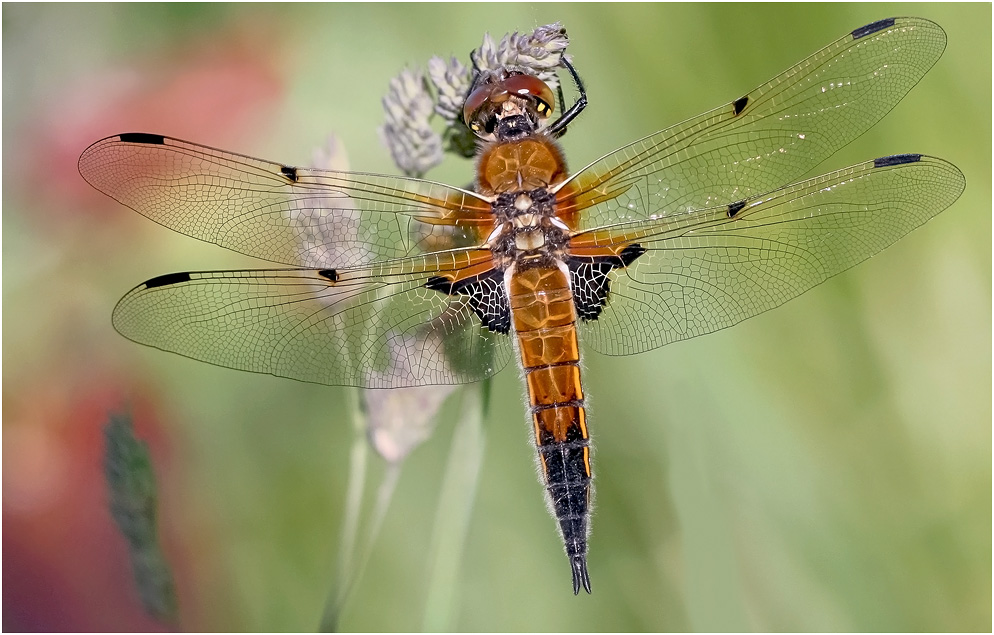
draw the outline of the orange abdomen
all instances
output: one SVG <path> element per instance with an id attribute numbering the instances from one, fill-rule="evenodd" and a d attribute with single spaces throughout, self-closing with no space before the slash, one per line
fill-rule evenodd
<path id="1" fill-rule="evenodd" d="M 580 371 L 575 309 L 567 270 L 556 265 L 523 267 L 519 264 L 509 270 L 506 280 L 513 325 L 529 394 L 529 408 L 534 426 L 537 449 L 548 494 L 559 523 L 567 551 L 574 568 L 574 584 L 579 568 L 587 586 L 585 561 L 590 503 L 590 452 Z"/>

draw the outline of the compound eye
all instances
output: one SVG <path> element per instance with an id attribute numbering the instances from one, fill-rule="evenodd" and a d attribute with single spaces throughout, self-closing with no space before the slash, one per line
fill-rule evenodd
<path id="1" fill-rule="evenodd" d="M 536 113 L 544 119 L 549 117 L 553 113 L 555 101 L 553 93 L 546 83 L 534 76 L 521 74 L 509 77 L 502 82 L 502 86 L 508 93 L 523 96 L 531 96 L 534 100 Z"/>
<path id="2" fill-rule="evenodd" d="M 464 104 L 463 115 L 464 123 L 475 133 L 482 133 L 484 126 L 476 119 L 480 111 L 490 98 L 494 88 L 495 87 L 491 84 L 481 86 L 472 92 Z"/>

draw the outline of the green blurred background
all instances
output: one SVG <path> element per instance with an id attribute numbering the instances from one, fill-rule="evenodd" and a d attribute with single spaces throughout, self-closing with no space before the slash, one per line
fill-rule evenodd
<path id="1" fill-rule="evenodd" d="M 778 310 L 719 333 L 631 358 L 586 357 L 598 488 L 590 556 L 593 596 L 573 598 L 560 540 L 542 502 L 517 373 L 505 371 L 493 382 L 485 454 L 465 545 L 453 545 L 460 563 L 443 627 L 473 631 L 789 630 L 990 631 L 991 627 L 991 5 L 371 5 L 367 6 L 3 5 L 3 435 L 3 630 L 141 630 L 158 628 L 143 616 L 131 585 L 126 545 L 111 525 L 101 473 L 101 427 L 110 411 L 130 406 L 140 434 L 149 441 L 159 477 L 163 539 L 176 576 L 184 630 L 313 630 L 334 575 L 352 438 L 348 391 L 220 369 L 131 344 L 112 331 L 109 317 L 115 301 L 134 284 L 167 271 L 263 266 L 259 262 L 174 234 L 88 189 L 75 171 L 77 155 L 97 138 L 125 131 L 157 132 L 288 163 L 305 164 L 330 132 L 340 135 L 354 170 L 396 172 L 377 135 L 386 84 L 404 66 L 423 66 L 432 54 L 466 57 L 487 31 L 495 35 L 562 20 L 571 38 L 570 52 L 587 85 L 591 105 L 564 141 L 573 165 L 737 97 L 857 26 L 891 15 L 920 15 L 941 23 L 950 38 L 945 55 L 914 91 L 882 122 L 820 167 L 818 173 L 882 155 L 917 151 L 949 159 L 968 177 L 967 192 L 953 207 L 881 255 Z M 418 630 L 424 625 L 428 545 L 456 418 L 450 406 L 432 438 L 410 456 L 365 574 L 340 618 L 344 630 Z M 430 177 L 465 184 L 473 164 L 452 159 Z"/>

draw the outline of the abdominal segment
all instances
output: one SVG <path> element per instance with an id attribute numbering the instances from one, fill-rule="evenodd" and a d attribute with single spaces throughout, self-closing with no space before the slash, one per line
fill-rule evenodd
<path id="1" fill-rule="evenodd" d="M 551 505 L 559 524 L 573 571 L 574 591 L 578 592 L 581 585 L 589 592 L 586 564 L 587 540 L 591 486 L 590 451 L 580 373 L 575 310 L 566 266 L 553 265 L 522 268 L 518 264 L 508 272 L 506 281 L 513 324 L 529 394 L 529 408 L 534 427 L 539 459 Z"/>

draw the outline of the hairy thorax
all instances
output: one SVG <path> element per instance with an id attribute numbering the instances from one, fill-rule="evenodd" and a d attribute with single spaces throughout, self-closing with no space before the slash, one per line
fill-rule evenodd
<path id="1" fill-rule="evenodd" d="M 492 144 L 481 153 L 478 172 L 479 178 L 478 189 L 482 194 L 496 197 L 493 204 L 495 228 L 487 241 L 501 269 L 516 263 L 519 267 L 546 265 L 563 258 L 569 235 L 569 228 L 555 216 L 555 196 L 549 189 L 564 180 L 568 175 L 562 152 L 554 141 L 541 134 L 521 140 Z"/>
<path id="2" fill-rule="evenodd" d="M 486 196 L 517 190 L 530 190 L 555 184 L 566 178 L 567 174 L 566 164 L 561 151 L 555 141 L 543 135 L 535 135 L 525 139 L 501 143 L 494 143 L 485 148 L 479 158 L 478 173 L 478 191 Z"/>

